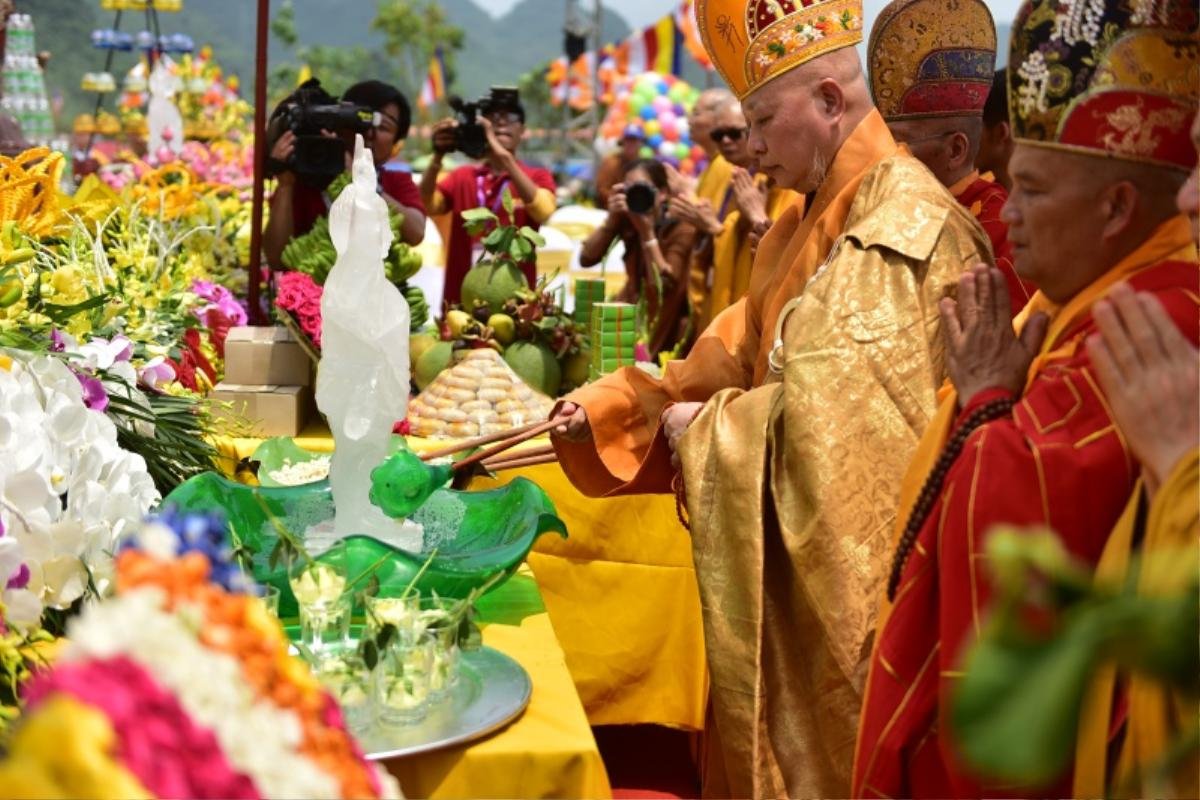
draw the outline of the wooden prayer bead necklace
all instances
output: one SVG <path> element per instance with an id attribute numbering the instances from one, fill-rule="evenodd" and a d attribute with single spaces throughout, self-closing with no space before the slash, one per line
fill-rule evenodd
<path id="1" fill-rule="evenodd" d="M 907 522 L 893 559 L 887 587 L 887 597 L 890 603 L 894 601 L 904 567 L 918 535 L 941 495 L 946 475 L 961 453 L 967 439 L 977 428 L 986 423 L 1010 414 L 1014 404 L 1012 398 L 1002 398 L 990 402 L 973 411 L 947 442 L 923 486 Z"/>

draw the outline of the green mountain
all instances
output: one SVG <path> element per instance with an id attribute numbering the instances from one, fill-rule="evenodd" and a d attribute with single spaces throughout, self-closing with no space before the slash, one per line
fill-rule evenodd
<path id="1" fill-rule="evenodd" d="M 523 0 L 496 20 L 471 0 L 438 0 L 449 19 L 465 31 L 466 45 L 457 55 L 456 75 L 450 90 L 469 98 L 480 96 L 492 83 L 515 84 L 521 75 L 559 55 L 562 51 L 564 11 L 561 0 Z M 100 11 L 95 0 L 15 0 L 18 11 L 31 14 L 36 26 L 38 47 L 54 54 L 46 72 L 49 92 L 61 91 L 65 102 L 63 117 L 66 122 L 82 111 L 91 111 L 96 98 L 78 89 L 82 73 L 103 70 L 106 54 L 89 46 L 92 29 L 113 27 L 115 13 Z M 252 0 L 185 0 L 182 12 L 158 14 L 162 33 L 186 32 L 198 45 L 211 44 L 218 63 L 242 80 L 243 94 L 251 95 L 254 63 L 256 3 Z M 367 0 L 350 0 L 332 5 L 326 0 L 294 0 L 296 29 L 302 45 L 359 46 L 374 51 L 382 49 L 383 37 L 370 29 L 377 5 Z M 361 65 L 359 74 L 325 81 L 336 87 L 365 77 L 389 78 L 389 65 L 381 56 Z M 606 11 L 603 23 L 603 41 L 617 41 L 628 35 L 630 27 L 616 12 Z M 115 54 L 111 71 L 118 80 L 137 61 L 132 53 Z M 269 65 L 296 60 L 293 52 L 273 40 L 269 53 Z M 119 29 L 134 32 L 148 27 L 141 14 L 125 13 Z M 281 0 L 273 0 L 273 10 L 277 10 Z M 109 109 L 115 98 L 107 97 Z"/>

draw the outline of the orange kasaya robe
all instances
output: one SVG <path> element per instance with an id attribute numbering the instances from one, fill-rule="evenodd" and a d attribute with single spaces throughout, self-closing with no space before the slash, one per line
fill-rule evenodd
<path id="1" fill-rule="evenodd" d="M 1015 787 L 988 786 L 974 777 L 956 758 L 947 708 L 965 646 L 977 636 L 990 594 L 987 565 L 982 556 L 988 531 L 994 524 L 1049 526 L 1077 558 L 1096 563 L 1138 480 L 1139 468 L 1109 413 L 1090 366 L 1084 342 L 1096 329 L 1090 314 L 1093 304 L 1120 280 L 1159 299 L 1177 325 L 1194 344 L 1200 331 L 1200 267 L 1187 218 L 1179 215 L 1160 226 L 1145 243 L 1063 306 L 1056 308 L 1039 292 L 1025 310 L 1045 310 L 1053 315 L 1049 331 L 1011 415 L 981 426 L 970 435 L 907 559 L 893 604 L 884 603 L 879 616 L 855 759 L 853 796 L 871 798 L 1012 796 Z M 1008 393 L 992 388 L 966 400 L 961 412 L 951 391 L 926 431 L 902 488 L 897 530 L 902 530 L 924 481 L 953 430 L 975 409 Z M 1069 775 L 1044 791 L 1045 796 L 1070 796 Z"/>
<path id="2" fill-rule="evenodd" d="M 1008 194 L 1004 186 L 995 181 L 991 173 L 981 175 L 977 170 L 949 188 L 952 195 L 970 211 L 986 232 L 991 243 L 996 265 L 1004 274 L 1009 292 L 1012 314 L 1016 316 L 1037 290 L 1033 284 L 1023 281 L 1016 273 L 1012 256 L 1012 247 L 1008 239 L 1008 227 L 1000 218 L 1001 210 L 1007 200 Z"/>
<path id="3" fill-rule="evenodd" d="M 880 586 L 902 477 L 925 425 L 936 409 L 936 392 L 944 378 L 944 344 L 936 305 L 953 288 L 966 265 L 991 257 L 985 235 L 969 214 L 921 164 L 896 145 L 878 112 L 871 112 L 842 145 L 805 216 L 793 204 L 760 242 L 748 294 L 716 318 L 685 359 L 670 362 L 661 381 L 634 367 L 609 375 L 566 398 L 586 409 L 594 433 L 590 442 L 554 441 L 563 471 L 585 495 L 670 491 L 675 473 L 659 417 L 673 401 L 705 403 L 679 444 L 711 681 L 711 716 L 704 776 L 705 795 L 843 797 L 849 792 L 854 743 Z"/>

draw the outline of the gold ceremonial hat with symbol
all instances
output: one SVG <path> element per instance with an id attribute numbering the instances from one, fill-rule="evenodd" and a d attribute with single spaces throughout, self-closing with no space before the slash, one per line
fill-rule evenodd
<path id="1" fill-rule="evenodd" d="M 1197 35 L 1198 12 L 1196 0 L 1027 0 L 1017 15 L 1013 31 L 1008 73 L 1010 116 L 1014 138 L 1019 142 L 1191 170 L 1198 161 L 1188 133 L 1200 99 L 1200 42 Z"/>
<path id="2" fill-rule="evenodd" d="M 867 56 L 871 93 L 882 116 L 888 121 L 946 116 L 981 115 L 992 84 L 996 54 L 996 33 L 991 13 L 982 0 L 894 0 L 882 10 L 871 31 Z"/>
<path id="3" fill-rule="evenodd" d="M 696 0 L 695 11 L 702 40 L 711 60 L 740 101 L 770 80 L 825 53 L 859 43 L 862 38 L 863 21 L 862 0 Z"/>

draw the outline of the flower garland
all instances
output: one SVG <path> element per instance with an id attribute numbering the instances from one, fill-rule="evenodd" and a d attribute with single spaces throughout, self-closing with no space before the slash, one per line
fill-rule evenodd
<path id="1" fill-rule="evenodd" d="M 251 798 L 398 797 L 399 789 L 384 772 L 366 760 L 345 727 L 334 699 L 320 687 L 303 663 L 287 654 L 288 642 L 278 624 L 254 597 L 234 591 L 245 581 L 232 566 L 220 519 L 168 514 L 143 526 L 117 558 L 117 597 L 89 608 L 69 627 L 69 640 L 54 668 L 37 674 L 25 688 L 26 714 L 13 736 L 9 759 L 0 763 L 0 785 L 60 796 L 203 797 Z M 64 729 L 71 734 L 57 740 L 46 732 Z"/>

